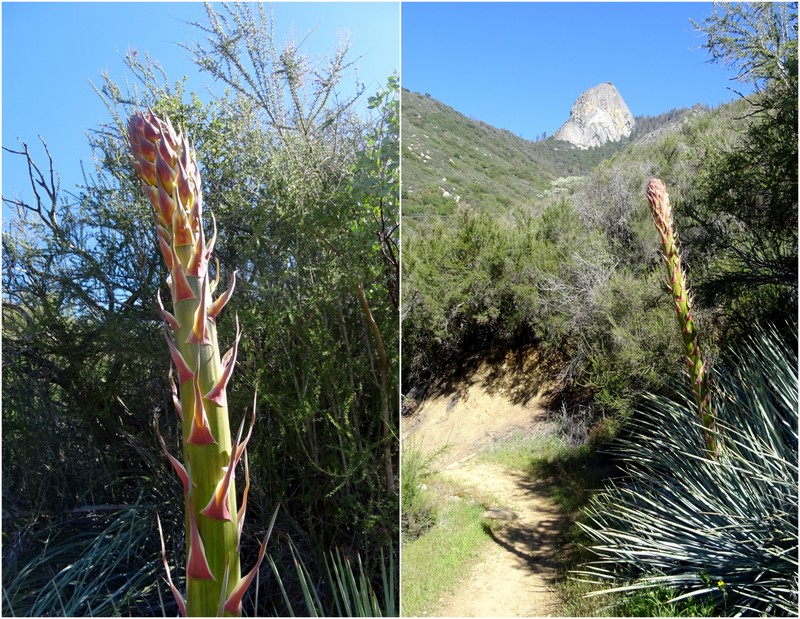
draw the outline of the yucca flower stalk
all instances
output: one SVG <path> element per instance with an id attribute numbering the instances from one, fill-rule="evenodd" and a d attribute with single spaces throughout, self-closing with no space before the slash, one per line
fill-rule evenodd
<path id="1" fill-rule="evenodd" d="M 692 314 L 692 302 L 687 287 L 685 273 L 682 268 L 680 252 L 672 220 L 672 212 L 665 184 L 659 178 L 651 178 L 647 186 L 646 192 L 655 224 L 660 236 L 662 245 L 662 255 L 668 270 L 668 278 L 667 286 L 671 294 L 681 330 L 684 352 L 691 380 L 691 387 L 698 413 L 703 425 L 706 444 L 709 454 L 716 455 L 719 447 L 714 415 L 711 403 L 708 373 L 701 354 L 698 333 Z"/>
<path id="2" fill-rule="evenodd" d="M 184 491 L 187 559 L 185 600 L 173 583 L 164 552 L 167 581 L 184 616 L 240 615 L 243 596 L 263 560 L 267 538 L 263 542 L 256 566 L 246 577 L 241 578 L 239 546 L 247 499 L 249 478 L 246 483 L 241 507 L 237 510 L 234 471 L 243 457 L 247 476 L 246 446 L 251 435 L 255 418 L 255 402 L 248 433 L 243 438 L 244 418 L 236 437 L 232 440 L 227 406 L 226 389 L 235 365 L 240 334 L 237 318 L 237 333 L 232 347 L 223 357 L 220 353 L 216 325 L 220 313 L 233 294 L 236 272 L 232 276 L 229 288 L 214 300 L 212 296 L 219 281 L 219 263 L 214 282 L 209 279 L 209 262 L 216 238 L 216 225 L 212 238 L 207 242 L 204 234 L 201 183 L 195 152 L 186 137 L 176 132 L 168 119 L 161 119 L 150 110 L 134 114 L 129 120 L 128 131 L 134 167 L 154 207 L 157 240 L 169 274 L 167 281 L 172 298 L 173 314 L 164 308 L 159 293 L 158 302 L 164 321 L 164 335 L 180 384 L 176 386 L 170 373 L 175 408 L 182 425 L 183 463 L 169 453 L 159 432 L 159 440 L 182 483 Z"/>

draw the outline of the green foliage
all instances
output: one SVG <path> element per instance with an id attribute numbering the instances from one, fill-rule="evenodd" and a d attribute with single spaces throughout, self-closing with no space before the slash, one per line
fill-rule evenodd
<path id="1" fill-rule="evenodd" d="M 44 526 L 34 526 L 33 530 L 4 545 L 3 612 L 4 616 L 92 616 L 149 615 L 160 612 L 156 590 L 163 566 L 161 562 L 152 510 L 136 504 L 113 513 L 76 512 L 60 520 Z"/>
<path id="2" fill-rule="evenodd" d="M 713 14 L 701 24 L 693 22 L 696 28 L 707 37 L 705 46 L 714 62 L 719 62 L 731 66 L 737 70 L 737 80 L 752 83 L 758 88 L 768 88 L 774 80 L 791 90 L 793 78 L 796 93 L 797 65 L 797 3 L 758 4 L 739 3 L 735 4 L 715 3 Z"/>
<path id="3" fill-rule="evenodd" d="M 403 218 L 406 232 L 424 229 L 429 219 L 451 216 L 461 200 L 479 211 L 499 215 L 524 196 L 525 203 L 531 203 L 546 189 L 554 175 L 552 169 L 544 167 L 540 160 L 547 160 L 548 153 L 565 151 L 562 143 L 556 152 L 553 146 L 529 142 L 510 133 L 468 118 L 434 99 L 403 90 Z"/>
<path id="4" fill-rule="evenodd" d="M 411 362 L 407 364 L 403 379 L 408 384 L 421 376 L 429 377 L 459 356 L 463 350 L 476 349 L 487 343 L 486 335 L 514 327 L 506 324 L 507 311 L 510 307 L 509 256 L 511 240 L 509 230 L 487 215 L 463 210 L 454 226 L 440 222 L 433 224 L 423 239 L 404 234 L 404 348 Z"/>
<path id="5" fill-rule="evenodd" d="M 144 475 L 162 496 L 178 494 L 152 428 L 153 411 L 173 416 L 171 393 L 164 373 L 168 366 L 156 303 L 161 260 L 154 236 L 140 234 L 152 226 L 151 213 L 127 159 L 124 123 L 133 109 L 148 107 L 168 116 L 191 137 L 200 157 L 204 202 L 217 219 L 220 286 L 227 287 L 229 274 L 237 270 L 237 311 L 243 334 L 228 401 L 235 418 L 251 408 L 254 389 L 258 387 L 259 426 L 248 449 L 251 478 L 248 521 L 267 522 L 278 500 L 285 508 L 276 533 L 291 532 L 304 554 L 321 558 L 332 546 L 363 554 L 365 574 L 375 587 L 381 582 L 379 551 L 398 539 L 398 497 L 386 481 L 398 468 L 397 446 L 398 286 L 397 80 L 393 78 L 368 101 L 368 118 L 356 114 L 355 101 L 336 96 L 336 88 L 352 67 L 346 47 L 335 50 L 330 60 L 310 59 L 296 47 L 279 48 L 271 37 L 270 18 L 262 7 L 213 5 L 192 51 L 199 64 L 230 89 L 205 105 L 180 82 L 172 83 L 147 56 L 129 56 L 127 87 L 120 87 L 107 74 L 95 89 L 108 106 L 110 121 L 89 133 L 97 164 L 73 198 L 46 183 L 39 202 L 16 205 L 17 215 L 5 223 L 3 242 L 3 428 L 19 437 L 3 457 L 4 510 L 17 515 L 14 530 L 42 510 L 56 511 L 87 503 L 130 503 L 137 497 Z M 292 564 L 283 535 L 269 549 L 279 564 Z M 251 565 L 258 546 L 245 530 L 242 553 L 244 565 Z M 261 586 L 259 607 L 274 607 L 280 593 Z M 234 320 L 220 320 L 220 340 L 233 341 Z M 308 561 L 311 572 L 321 573 L 325 566 Z M 300 585 L 292 580 L 285 584 L 293 595 Z M 182 562 L 170 552 L 170 563 Z"/>
<path id="6" fill-rule="evenodd" d="M 591 191 L 572 197 L 552 196 L 538 218 L 520 213 L 512 226 L 485 214 L 464 210 L 451 224 L 434 223 L 425 234 L 404 236 L 404 388 L 429 379 L 465 355 L 492 345 L 511 346 L 520 341 L 538 341 L 545 352 L 558 352 L 570 359 L 563 376 L 565 386 L 594 394 L 600 412 L 628 413 L 635 396 L 648 388 L 658 390 L 675 370 L 677 358 L 671 345 L 678 334 L 671 310 L 659 292 L 661 274 L 650 216 L 631 196 L 627 183 L 634 184 L 638 179 L 626 181 L 627 206 L 621 206 L 614 189 L 605 188 L 605 173 L 601 171 L 592 176 Z M 609 203 L 618 205 L 613 215 L 602 213 Z M 617 167 L 608 174 L 618 181 Z"/>
<path id="7" fill-rule="evenodd" d="M 734 612 L 796 615 L 797 611 L 798 422 L 797 357 L 775 329 L 754 333 L 747 344 L 730 355 L 716 373 L 714 407 L 724 446 L 718 458 L 709 458 L 690 395 L 650 398 L 633 425 L 630 436 L 620 442 L 617 451 L 624 461 L 625 477 L 596 497 L 588 509 L 588 522 L 583 525 L 597 557 L 580 574 L 617 586 L 610 591 L 633 591 L 663 586 L 676 589 L 673 600 L 708 594 L 714 598 L 718 612 Z"/>
<path id="8" fill-rule="evenodd" d="M 158 277 L 155 246 L 138 228 L 151 220 L 146 205 L 136 203 L 136 180 L 121 173 L 116 191 L 110 192 L 100 184 L 69 201 L 61 196 L 51 160 L 49 169 L 33 168 L 33 179 L 43 187 L 30 203 L 4 197 L 14 214 L 3 226 L 3 424 L 6 432 L 19 438 L 7 445 L 3 461 L 5 510 L 58 510 L 93 501 L 92 494 L 97 492 L 109 503 L 133 501 L 141 490 L 126 482 L 128 475 L 151 475 L 154 460 L 142 458 L 143 435 L 150 430 L 151 413 L 135 409 L 147 393 L 161 393 L 165 363 L 161 351 L 161 337 L 153 310 Z M 34 153 L 25 146 L 20 153 L 35 167 Z M 119 458 L 130 462 L 123 470 Z"/>
<path id="9" fill-rule="evenodd" d="M 703 269 L 698 279 L 698 290 L 705 303 L 724 306 L 734 335 L 746 333 L 748 324 L 754 319 L 783 320 L 797 312 L 798 115 L 797 54 L 797 5 L 792 3 L 746 4 L 718 4 L 712 16 L 698 27 L 707 37 L 706 46 L 713 60 L 734 67 L 740 81 L 753 83 L 757 92 L 747 98 L 747 118 L 737 138 L 709 150 L 706 162 L 701 166 L 694 192 L 684 206 L 692 226 L 693 244 Z"/>
<path id="10" fill-rule="evenodd" d="M 675 596 L 675 591 L 667 587 L 657 587 L 649 590 L 632 592 L 629 596 L 622 598 L 618 603 L 611 606 L 613 614 L 608 616 L 637 617 L 693 617 L 716 616 L 717 608 L 712 599 L 707 596 L 699 596 L 694 599 L 676 601 L 671 601 Z"/>
<path id="11" fill-rule="evenodd" d="M 403 541 L 407 542 L 417 538 L 436 524 L 438 517 L 438 508 L 426 486 L 426 482 L 432 473 L 431 464 L 438 454 L 426 457 L 407 440 L 403 447 L 401 462 L 401 520 Z"/>
<path id="12" fill-rule="evenodd" d="M 376 590 L 368 580 L 359 554 L 356 554 L 357 574 L 350 559 L 337 548 L 326 554 L 324 560 L 325 578 L 314 578 L 304 562 L 295 546 L 290 542 L 290 547 L 298 579 L 301 584 L 305 606 L 302 616 L 313 617 L 393 617 L 398 616 L 396 581 L 396 557 L 391 547 L 387 558 L 381 549 L 381 578 L 380 599 Z M 271 566 L 283 595 L 289 616 L 296 616 L 294 607 L 284 587 L 279 568 L 270 557 Z M 332 600 L 328 606 L 322 603 L 319 589 L 325 588 L 329 591 L 329 595 L 323 598 Z"/>

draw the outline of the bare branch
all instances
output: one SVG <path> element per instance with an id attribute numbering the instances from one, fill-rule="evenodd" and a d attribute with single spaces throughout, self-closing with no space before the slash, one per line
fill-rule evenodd
<path id="1" fill-rule="evenodd" d="M 1 149 L 9 153 L 25 157 L 28 168 L 29 178 L 35 199 L 35 207 L 19 199 L 2 197 L 2 201 L 36 213 L 45 224 L 52 230 L 56 230 L 58 226 L 56 214 L 58 197 L 60 186 L 58 176 L 54 171 L 53 159 L 45 141 L 40 134 L 39 139 L 44 147 L 48 160 L 49 171 L 46 177 L 34 160 L 26 143 L 18 140 L 23 149 L 19 151 L 5 147 Z M 45 204 L 39 188 L 44 191 L 49 201 L 49 205 Z"/>

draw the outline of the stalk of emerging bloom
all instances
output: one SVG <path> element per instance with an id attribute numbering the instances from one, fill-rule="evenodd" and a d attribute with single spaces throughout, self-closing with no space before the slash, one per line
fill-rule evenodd
<path id="1" fill-rule="evenodd" d="M 676 236 L 673 229 L 672 212 L 666 187 L 660 179 L 653 178 L 649 181 L 646 191 L 652 214 L 662 242 L 663 258 L 667 266 L 669 278 L 668 287 L 672 295 L 675 309 L 681 329 L 684 351 L 692 384 L 692 390 L 697 406 L 699 416 L 705 428 L 705 439 L 709 453 L 716 455 L 718 446 L 714 415 L 711 407 L 708 375 L 702 357 L 698 340 L 698 333 L 692 315 L 692 302 L 687 291 L 686 277 L 681 265 L 681 259 Z"/>
<path id="2" fill-rule="evenodd" d="M 236 437 L 232 439 L 227 408 L 226 388 L 234 368 L 240 336 L 237 319 L 237 334 L 233 346 L 224 356 L 220 354 L 216 326 L 218 316 L 230 298 L 235 284 L 235 271 L 229 289 L 215 300 L 212 296 L 219 278 L 219 268 L 214 282 L 209 279 L 208 267 L 217 232 L 207 243 L 203 229 L 201 183 L 194 150 L 182 134 L 176 133 L 169 120 L 162 120 L 149 111 L 135 114 L 129 120 L 128 131 L 134 166 L 154 207 L 157 239 L 169 273 L 167 281 L 172 297 L 173 314 L 166 310 L 158 296 L 167 345 L 177 373 L 179 387 L 173 384 L 173 399 L 182 424 L 183 463 L 167 452 L 171 464 L 180 478 L 184 488 L 187 560 L 185 601 L 174 585 L 167 566 L 168 581 L 183 614 L 189 616 L 240 615 L 243 594 L 258 569 L 264 554 L 265 540 L 256 567 L 243 579 L 240 572 L 239 543 L 247 496 L 246 488 L 241 508 L 237 510 L 234 471 L 245 453 L 255 418 L 255 409 L 247 435 L 243 437 L 244 419 Z M 159 434 L 162 447 L 167 451 L 164 441 Z"/>

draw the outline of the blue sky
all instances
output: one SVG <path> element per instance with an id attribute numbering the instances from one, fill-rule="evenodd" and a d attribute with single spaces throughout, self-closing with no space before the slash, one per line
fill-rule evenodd
<path id="1" fill-rule="evenodd" d="M 712 4 L 675 2 L 655 3 L 406 3 L 402 6 L 402 87 L 430 95 L 464 114 L 531 139 L 544 132 L 551 136 L 568 118 L 570 109 L 582 91 L 608 80 L 616 86 L 634 115 L 652 115 L 701 102 L 713 106 L 736 97 L 728 88 L 743 86 L 728 79 L 733 73 L 725 67 L 708 63 L 708 53 L 701 47 L 706 39 L 696 32 L 688 19 L 700 22 L 712 12 Z"/>
<path id="2" fill-rule="evenodd" d="M 47 163 L 37 136 L 41 135 L 47 143 L 62 181 L 62 191 L 72 190 L 81 180 L 80 161 L 92 168 L 91 153 L 84 133 L 109 119 L 108 113 L 89 83 L 101 84 L 100 73 L 106 70 L 121 84 L 127 75 L 122 59 L 130 48 L 159 60 L 172 82 L 189 75 L 188 89 L 204 93 L 212 79 L 196 70 L 179 44 L 203 40 L 202 34 L 185 22 L 205 20 L 205 11 L 201 3 L 52 3 L 2 2 L 2 146 L 18 149 L 17 137 L 28 144 L 41 166 Z M 316 26 L 304 49 L 310 56 L 332 56 L 341 35 L 348 34 L 360 81 L 365 83 L 367 96 L 377 91 L 394 69 L 399 70 L 399 4 L 389 3 L 274 3 L 276 40 L 283 44 L 293 35 L 299 41 Z M 23 158 L 2 153 L 2 194 L 29 199 L 32 195 Z M 356 75 L 342 84 L 350 88 Z"/>
<path id="3" fill-rule="evenodd" d="M 402 6 L 402 81 L 404 87 L 431 95 L 463 113 L 528 138 L 552 133 L 567 120 L 571 105 L 582 91 L 606 80 L 614 83 L 635 115 L 654 114 L 700 102 L 713 106 L 733 98 L 729 69 L 708 63 L 703 38 L 690 26 L 689 17 L 699 21 L 711 13 L 711 3 L 443 3 L 405 2 Z M 46 163 L 37 135 L 47 140 L 65 191 L 81 182 L 80 161 L 92 165 L 85 133 L 107 119 L 107 112 L 87 81 L 100 82 L 100 72 L 106 70 L 121 83 L 127 77 L 122 60 L 127 50 L 134 49 L 158 59 L 172 80 L 189 75 L 189 89 L 205 93 L 210 77 L 198 73 L 179 44 L 202 38 L 186 21 L 204 21 L 205 11 L 200 3 L 2 3 L 2 145 L 17 149 L 16 137 L 26 141 L 41 164 Z M 307 3 L 277 2 L 274 6 L 278 42 L 285 42 L 293 32 L 298 39 L 317 26 L 305 49 L 312 55 L 331 55 L 342 33 L 349 32 L 353 57 L 358 57 L 359 78 L 366 83 L 368 93 L 376 91 L 393 69 L 400 68 L 400 9 L 398 3 Z M 2 154 L 2 194 L 29 198 L 27 175 L 22 158 Z"/>

